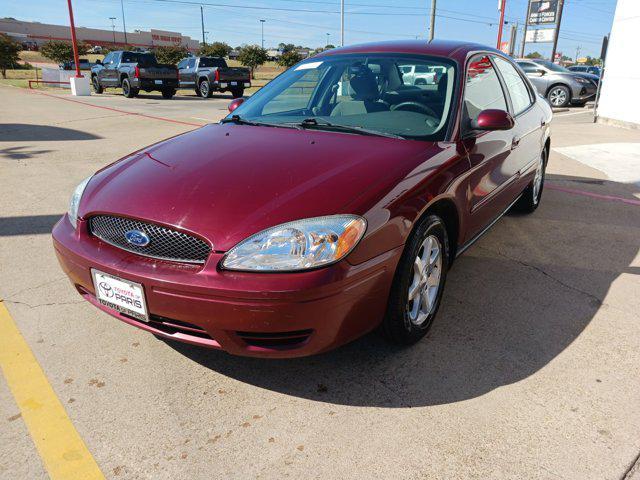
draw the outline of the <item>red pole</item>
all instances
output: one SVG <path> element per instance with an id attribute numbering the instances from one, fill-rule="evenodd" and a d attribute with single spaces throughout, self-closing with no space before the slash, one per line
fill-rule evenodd
<path id="1" fill-rule="evenodd" d="M 500 51 L 501 45 L 502 35 L 504 20 L 505 10 L 506 4 L 506 0 L 500 0 L 501 7 L 500 10 L 500 21 L 497 40 L 497 49 L 499 49 Z"/>
<path id="2" fill-rule="evenodd" d="M 66 0 L 68 1 L 68 5 L 70 22 L 70 26 L 74 59 L 76 70 L 76 78 L 80 78 L 83 77 L 80 72 L 78 51 L 77 46 L 77 42 L 74 21 L 73 12 L 72 7 L 71 0 Z"/>

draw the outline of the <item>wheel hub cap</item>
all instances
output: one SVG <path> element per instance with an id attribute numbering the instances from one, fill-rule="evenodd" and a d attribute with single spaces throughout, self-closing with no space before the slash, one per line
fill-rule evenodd
<path id="1" fill-rule="evenodd" d="M 415 325 L 422 325 L 428 318 L 435 308 L 439 289 L 442 272 L 442 247 L 440 241 L 436 236 L 430 235 L 423 242 L 414 261 L 413 268 L 413 276 L 411 284 L 408 291 L 407 303 L 406 307 L 410 321 Z"/>
<path id="2" fill-rule="evenodd" d="M 566 94 L 564 90 L 558 89 L 554 90 L 553 90 L 550 96 L 551 100 L 552 105 L 559 105 L 563 104 L 566 100 Z"/>
<path id="3" fill-rule="evenodd" d="M 538 203 L 542 185 L 544 168 L 544 159 L 543 155 L 541 155 L 535 174 L 533 185 L 533 202 Z"/>

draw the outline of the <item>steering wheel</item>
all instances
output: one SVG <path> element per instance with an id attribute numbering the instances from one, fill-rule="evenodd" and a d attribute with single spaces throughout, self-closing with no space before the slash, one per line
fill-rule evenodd
<path id="1" fill-rule="evenodd" d="M 438 115 L 429 107 L 423 104 L 419 103 L 415 101 L 406 101 L 395 105 L 391 106 L 390 110 L 394 111 L 397 110 L 404 110 L 415 111 L 416 107 L 421 113 L 424 113 L 435 118 L 438 118 Z M 405 108 L 407 107 L 415 107 L 413 108 Z"/>

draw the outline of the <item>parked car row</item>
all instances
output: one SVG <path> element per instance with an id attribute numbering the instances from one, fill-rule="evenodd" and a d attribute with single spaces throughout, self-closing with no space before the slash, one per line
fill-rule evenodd
<path id="1" fill-rule="evenodd" d="M 552 106 L 558 108 L 570 105 L 581 106 L 595 97 L 599 81 L 599 76 L 585 72 L 573 71 L 546 60 L 534 59 L 517 59 L 517 63 L 535 87 L 540 95 L 544 96 Z"/>
<path id="2" fill-rule="evenodd" d="M 164 98 L 169 99 L 173 97 L 178 89 L 194 89 L 197 95 L 208 99 L 215 92 L 230 92 L 234 98 L 243 97 L 244 89 L 251 87 L 251 71 L 247 68 L 228 67 L 224 59 L 208 57 L 190 57 L 179 62 L 178 66 L 159 63 L 153 52 L 113 51 L 106 55 L 102 61 L 98 60 L 91 68 L 91 82 L 95 93 L 100 94 L 107 88 L 121 88 L 125 97 L 132 98 L 138 95 L 140 91 L 150 92 L 159 90 Z"/>

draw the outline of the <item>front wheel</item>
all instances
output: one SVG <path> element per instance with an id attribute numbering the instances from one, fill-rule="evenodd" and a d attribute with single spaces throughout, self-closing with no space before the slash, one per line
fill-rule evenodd
<path id="1" fill-rule="evenodd" d="M 175 95 L 176 91 L 175 89 L 166 89 L 161 91 L 163 99 L 171 99 Z"/>
<path id="2" fill-rule="evenodd" d="M 385 317 L 381 326 L 382 333 L 392 342 L 407 345 L 415 343 L 425 335 L 432 325 L 440 303 L 445 284 L 449 253 L 447 232 L 443 220 L 435 215 L 429 215 L 419 223 L 406 246 L 396 270 Z"/>
<path id="3" fill-rule="evenodd" d="M 122 87 L 123 95 L 127 98 L 133 98 L 138 94 L 139 90 L 131 86 L 130 81 L 128 78 L 124 78 L 122 82 Z"/>
<path id="4" fill-rule="evenodd" d="M 530 184 L 526 187 L 521 196 L 514 205 L 513 210 L 524 213 L 531 213 L 537 209 L 540 203 L 544 184 L 544 180 L 546 165 L 547 151 L 543 150 L 538 160 L 534 177 Z"/>
<path id="5" fill-rule="evenodd" d="M 552 107 L 557 108 L 565 107 L 570 103 L 571 99 L 571 92 L 566 86 L 562 85 L 556 85 L 550 89 L 547 95 L 547 98 Z"/>
<path id="6" fill-rule="evenodd" d="M 101 86 L 97 75 L 92 76 L 92 85 L 93 89 L 96 94 L 102 94 L 104 90 L 102 86 Z"/>
<path id="7" fill-rule="evenodd" d="M 240 88 L 236 89 L 232 89 L 231 92 L 234 99 L 242 97 L 244 94 L 244 89 Z"/>

